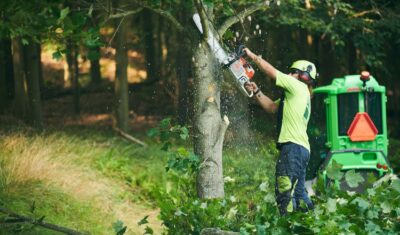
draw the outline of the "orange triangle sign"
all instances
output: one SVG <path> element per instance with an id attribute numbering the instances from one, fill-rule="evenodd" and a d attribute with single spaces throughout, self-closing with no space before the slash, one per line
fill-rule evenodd
<path id="1" fill-rule="evenodd" d="M 355 142 L 360 141 L 370 141 L 374 140 L 378 132 L 377 128 L 376 127 L 367 112 L 360 112 L 358 113 L 357 113 L 347 132 L 347 133 L 350 138 L 350 140 Z"/>

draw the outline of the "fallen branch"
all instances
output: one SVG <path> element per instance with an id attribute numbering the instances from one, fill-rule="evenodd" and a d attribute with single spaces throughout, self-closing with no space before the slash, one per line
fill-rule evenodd
<path id="1" fill-rule="evenodd" d="M 0 212 L 5 214 L 10 217 L 12 217 L 16 220 L 10 220 L 11 223 L 20 222 L 28 223 L 36 225 L 55 231 L 70 235 L 85 235 L 85 233 L 82 233 L 78 231 L 68 228 L 53 224 L 45 222 L 43 222 L 43 217 L 39 219 L 35 219 L 21 215 L 20 215 L 5 208 L 1 207 L 0 208 Z"/>
<path id="2" fill-rule="evenodd" d="M 120 129 L 116 127 L 113 127 L 114 131 L 115 131 L 120 135 L 126 139 L 132 142 L 140 145 L 144 147 L 147 147 L 147 144 L 136 138 L 128 134 Z"/>
<path id="3" fill-rule="evenodd" d="M 206 228 L 201 231 L 200 235 L 238 235 L 241 233 L 229 231 L 225 231 L 218 228 Z"/>

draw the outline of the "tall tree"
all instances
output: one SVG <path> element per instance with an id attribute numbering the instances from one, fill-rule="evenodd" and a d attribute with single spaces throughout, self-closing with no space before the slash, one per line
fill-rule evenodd
<path id="1" fill-rule="evenodd" d="M 73 90 L 72 105 L 73 103 L 73 110 L 75 114 L 79 114 L 80 112 L 80 93 L 79 72 L 78 55 L 79 53 L 78 48 L 74 41 L 70 39 L 67 42 L 66 58 L 68 66 L 68 81 L 72 82 L 71 83 L 71 86 Z"/>
<path id="2" fill-rule="evenodd" d="M 100 61 L 100 47 L 96 46 L 97 47 L 89 48 L 89 53 L 91 56 L 89 57 L 90 61 L 90 73 L 91 83 L 95 84 L 99 84 L 101 82 L 102 76 L 101 78 Z"/>
<path id="3" fill-rule="evenodd" d="M 157 81 L 161 75 L 160 67 L 161 55 L 160 50 L 161 52 L 160 35 L 157 35 L 158 21 L 158 15 L 153 15 L 151 11 L 145 8 L 142 13 L 142 21 L 143 25 L 145 50 L 146 64 L 147 76 L 148 82 Z"/>
<path id="4" fill-rule="evenodd" d="M 11 45 L 11 41 L 8 37 L 4 39 L 0 40 L 0 113 L 4 111 L 6 107 L 10 106 L 10 102 L 14 96 L 14 82 L 12 66 L 13 63 L 12 58 Z"/>
<path id="5" fill-rule="evenodd" d="M 224 136 L 226 130 L 229 124 L 229 119 L 225 116 L 222 120 L 220 110 L 220 81 L 222 80 L 214 75 L 219 75 L 216 61 L 212 61 L 214 56 L 212 54 L 206 43 L 210 27 L 209 22 L 213 23 L 217 21 L 214 15 L 213 5 L 205 5 L 199 0 L 195 0 L 196 8 L 199 13 L 203 27 L 203 36 L 200 42 L 195 48 L 194 57 L 195 63 L 194 67 L 195 73 L 195 95 L 194 102 L 195 106 L 194 113 L 195 117 L 194 130 L 194 143 L 195 153 L 201 157 L 202 167 L 201 165 L 197 179 L 197 191 L 200 198 L 216 198 L 224 196 L 224 186 L 222 169 L 222 152 Z M 239 13 L 229 17 L 217 28 L 217 35 L 223 35 L 229 27 L 243 19 L 256 11 L 266 9 L 268 5 L 264 2 L 260 2 L 249 6 Z"/>
<path id="6" fill-rule="evenodd" d="M 20 38 L 14 38 L 12 41 L 13 64 L 14 76 L 14 86 L 15 96 L 13 108 L 16 116 L 26 121 L 28 117 L 28 103 L 27 86 L 25 69 L 25 64 L 22 44 Z"/>
<path id="7" fill-rule="evenodd" d="M 127 74 L 128 61 L 127 48 L 127 37 L 128 20 L 124 18 L 121 20 L 116 20 L 116 30 L 117 30 L 115 38 L 116 56 L 115 54 L 116 62 L 116 67 L 115 86 L 114 90 L 115 94 L 115 105 L 116 125 L 118 128 L 126 132 L 129 128 L 129 94 Z"/>
<path id="8" fill-rule="evenodd" d="M 100 44 L 98 38 L 94 39 L 96 40 L 90 40 L 86 42 L 86 46 L 88 47 L 88 57 L 90 61 L 90 75 L 91 83 L 94 84 L 98 84 L 100 83 L 102 78 L 101 75 L 100 61 L 101 53 L 100 46 L 102 46 L 101 42 Z M 93 30 L 97 32 L 94 34 L 99 34 L 100 18 L 101 17 L 98 10 L 93 10 L 91 14 L 90 18 L 92 29 Z"/>
<path id="9" fill-rule="evenodd" d="M 29 103 L 29 115 L 30 117 L 28 121 L 35 127 L 40 129 L 43 127 L 42 118 L 42 114 L 40 88 L 40 78 L 41 72 L 40 52 L 38 49 L 39 46 L 35 42 L 31 41 L 28 45 L 23 46 L 25 71 L 28 91 Z"/>

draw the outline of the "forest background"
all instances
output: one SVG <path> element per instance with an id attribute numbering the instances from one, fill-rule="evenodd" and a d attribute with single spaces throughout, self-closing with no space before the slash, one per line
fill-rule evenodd
<path id="1" fill-rule="evenodd" d="M 302 223 L 297 215 L 287 222 L 277 219 L 273 203 L 273 163 L 277 153 L 274 144 L 275 117 L 264 113 L 254 101 L 242 95 L 218 65 L 192 21 L 192 14 L 199 11 L 208 28 L 215 28 L 217 35 L 229 50 L 233 51 L 239 43 L 243 43 L 285 73 L 293 60 L 307 59 L 316 63 L 319 74 L 318 85 L 327 85 L 334 78 L 367 70 L 386 88 L 389 141 L 389 159 L 395 169 L 399 168 L 400 150 L 400 81 L 396 76 L 400 63 L 400 2 L 385 0 L 354 1 L 332 0 L 289 0 L 285 1 L 229 0 L 150 0 L 146 1 L 76 0 L 43 0 L 39 1 L 3 0 L 0 4 L 0 202 L 2 217 L 0 231 L 20 233 L 28 232 L 47 233 L 43 221 L 94 234 L 127 233 L 137 234 L 146 233 L 195 234 L 207 227 L 218 227 L 243 233 L 253 233 L 306 230 L 317 234 L 327 221 L 334 221 L 326 232 L 389 232 L 399 229 L 399 209 L 390 198 L 398 198 L 398 187 L 392 191 L 380 189 L 366 196 L 343 195 L 339 192 L 329 192 L 321 199 L 321 213 Z M 264 93 L 278 99 L 281 91 L 257 69 L 254 79 L 260 85 Z M 346 200 L 364 216 L 353 220 L 346 217 L 349 213 L 339 199 Z M 7 222 L 11 212 L 27 216 L 14 223 Z M 373 205 L 384 197 L 384 206 Z M 248 196 L 254 189 L 260 189 L 254 195 Z M 261 201 L 269 205 L 260 209 Z M 382 222 L 384 217 L 393 224 Z M 209 158 L 218 164 L 209 164 Z"/>

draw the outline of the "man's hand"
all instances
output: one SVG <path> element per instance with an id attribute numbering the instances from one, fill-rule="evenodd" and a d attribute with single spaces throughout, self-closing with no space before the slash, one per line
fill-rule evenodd
<path id="1" fill-rule="evenodd" d="M 248 48 L 244 48 L 243 51 L 249 58 L 253 60 L 256 55 L 249 49 Z"/>
<path id="2" fill-rule="evenodd" d="M 249 82 L 245 84 L 246 91 L 247 89 L 249 92 L 253 92 L 253 93 L 259 90 L 259 89 L 256 83 L 252 82 Z"/>
<path id="3" fill-rule="evenodd" d="M 276 79 L 277 70 L 269 63 L 265 60 L 261 58 L 261 57 L 254 54 L 250 49 L 246 48 L 244 48 L 243 51 L 251 60 L 253 60 L 256 65 L 269 77 L 274 80 Z"/>

